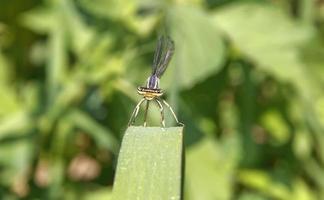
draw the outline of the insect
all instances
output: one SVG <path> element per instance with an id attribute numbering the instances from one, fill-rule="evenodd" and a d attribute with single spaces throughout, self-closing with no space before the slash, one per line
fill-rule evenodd
<path id="1" fill-rule="evenodd" d="M 171 106 L 164 100 L 160 97 L 163 95 L 163 90 L 159 86 L 160 78 L 165 71 L 173 55 L 175 49 L 174 44 L 170 37 L 165 36 L 161 36 L 158 41 L 154 56 L 152 68 L 152 72 L 151 76 L 147 79 L 146 86 L 137 88 L 138 94 L 143 96 L 143 98 L 136 106 L 131 116 L 128 126 L 129 126 L 135 123 L 135 120 L 139 112 L 140 107 L 142 103 L 146 102 L 146 106 L 144 116 L 144 126 L 148 125 L 147 124 L 147 115 L 150 103 L 151 102 L 156 103 L 160 110 L 161 118 L 161 125 L 165 128 L 164 109 L 163 104 L 170 110 L 174 118 L 178 125 L 184 125 L 179 122 L 177 117 Z"/>

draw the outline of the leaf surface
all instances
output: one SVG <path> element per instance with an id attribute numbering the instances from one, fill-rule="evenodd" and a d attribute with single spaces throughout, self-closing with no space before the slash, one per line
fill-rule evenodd
<path id="1" fill-rule="evenodd" d="M 146 199 L 163 200 L 177 200 L 181 198 L 182 164 L 182 149 L 183 142 L 182 127 L 176 127 L 164 128 L 156 127 L 139 127 L 131 126 L 126 131 L 123 140 L 118 160 L 117 171 L 113 191 L 113 200 L 120 200 Z"/>

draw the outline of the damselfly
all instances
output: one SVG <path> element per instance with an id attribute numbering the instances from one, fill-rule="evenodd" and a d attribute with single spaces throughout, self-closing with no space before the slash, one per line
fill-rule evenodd
<path id="1" fill-rule="evenodd" d="M 143 99 L 137 104 L 133 112 L 129 122 L 129 126 L 135 123 L 136 118 L 139 112 L 140 107 L 142 103 L 146 101 L 146 106 L 144 116 L 144 126 L 148 125 L 147 124 L 147 115 L 150 103 L 151 102 L 155 102 L 160 109 L 161 119 L 161 123 L 163 127 L 165 127 L 164 110 L 163 104 L 170 110 L 174 118 L 178 125 L 184 125 L 179 122 L 177 117 L 175 113 L 169 104 L 164 100 L 160 97 L 163 95 L 163 90 L 159 88 L 160 77 L 162 76 L 166 69 L 173 55 L 175 48 L 174 43 L 170 38 L 165 36 L 161 36 L 158 41 L 154 56 L 152 68 L 152 72 L 151 76 L 147 80 L 146 87 L 137 87 L 138 94 L 142 95 Z"/>

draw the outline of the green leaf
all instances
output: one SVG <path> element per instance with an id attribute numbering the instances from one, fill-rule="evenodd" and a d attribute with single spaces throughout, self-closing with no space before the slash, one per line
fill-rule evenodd
<path id="1" fill-rule="evenodd" d="M 210 138 L 202 140 L 198 143 L 188 149 L 186 153 L 186 196 L 191 200 L 198 200 L 202 199 L 206 200 L 223 199 L 230 199 L 232 194 L 233 184 L 232 180 L 234 176 L 235 171 L 234 171 L 236 163 L 237 162 L 235 152 L 233 152 L 236 147 L 232 145 L 229 147 L 224 148 L 224 149 Z"/>
<path id="2" fill-rule="evenodd" d="M 242 195 L 239 196 L 238 200 L 268 200 L 268 198 L 266 198 L 260 194 L 249 192 L 243 192 Z"/>
<path id="3" fill-rule="evenodd" d="M 62 23 L 66 23 L 67 31 L 70 37 L 71 41 L 72 49 L 77 53 L 78 53 L 81 58 L 87 55 L 82 55 L 82 53 L 86 51 L 88 46 L 90 42 L 94 37 L 94 33 L 92 29 L 83 21 L 81 17 L 81 13 L 77 12 L 77 10 L 73 3 L 69 1 L 62 1 L 59 6 L 58 8 L 59 14 L 63 15 Z"/>
<path id="4" fill-rule="evenodd" d="M 10 76 L 10 70 L 12 66 L 10 65 L 9 61 L 3 54 L 1 48 L 0 50 L 0 86 L 1 84 L 5 84 L 7 83 Z M 1 22 L 0 24 L 0 32 L 1 30 Z"/>
<path id="5" fill-rule="evenodd" d="M 123 1 L 115 0 L 78 0 L 82 7 L 84 7 L 87 11 L 91 12 L 91 13 L 101 17 L 116 19 L 126 18 L 132 16 L 136 11 L 136 4 L 137 4 L 135 0 L 127 0 Z"/>
<path id="6" fill-rule="evenodd" d="M 82 53 L 82 51 L 85 51 L 88 44 L 93 37 L 93 30 L 83 22 L 79 12 L 78 13 L 74 5 L 74 4 L 69 1 L 57 1 L 54 3 L 52 3 L 50 7 L 42 7 L 36 8 L 23 14 L 21 18 L 21 22 L 27 27 L 39 33 L 51 33 L 59 34 L 59 32 L 64 32 L 68 37 L 71 41 L 71 45 L 73 46 L 73 50 L 77 53 Z"/>
<path id="7" fill-rule="evenodd" d="M 12 142 L 5 143 L 1 143 L 0 148 L 0 165 L 2 168 L 0 175 L 0 183 L 3 184 L 10 185 L 16 180 L 20 178 L 26 174 L 30 165 L 31 164 L 33 155 L 32 154 L 34 149 L 33 148 L 34 146 L 30 139 L 22 138 L 22 137 L 17 140 Z"/>
<path id="8" fill-rule="evenodd" d="M 308 185 L 307 184 L 306 182 L 301 179 L 297 179 L 293 184 L 293 195 L 291 199 L 302 200 L 313 200 L 317 199 L 315 195 L 314 194 L 313 187 Z"/>
<path id="9" fill-rule="evenodd" d="M 291 193 L 288 187 L 282 183 L 274 181 L 271 176 L 267 173 L 260 170 L 251 170 L 245 169 L 247 170 L 241 170 L 238 175 L 239 181 L 242 184 L 246 186 L 259 191 L 275 199 L 291 199 Z"/>
<path id="10" fill-rule="evenodd" d="M 20 19 L 22 24 L 28 28 L 38 33 L 49 33 L 53 27 L 54 27 L 57 22 L 57 17 L 55 14 L 55 10 L 51 8 L 47 7 L 37 7 L 39 8 L 35 8 L 30 11 L 28 11 L 21 15 Z"/>
<path id="11" fill-rule="evenodd" d="M 154 2 L 151 6 L 149 2 L 143 2 L 135 0 L 126 0 L 122 1 L 118 0 L 79 0 L 79 2 L 82 7 L 96 16 L 102 18 L 106 18 L 109 20 L 115 20 L 122 23 L 123 25 L 141 35 L 147 36 L 148 34 L 152 32 L 159 18 L 155 11 L 148 14 L 140 14 L 139 10 L 143 9 L 147 9 L 147 7 L 155 7 Z"/>
<path id="12" fill-rule="evenodd" d="M 168 128 L 152 127 L 138 127 L 132 126 L 127 129 L 123 139 L 119 157 L 113 190 L 113 200 L 120 200 L 146 199 L 163 200 L 179 200 L 181 196 L 182 166 L 183 138 L 183 127 L 172 127 Z"/>
<path id="13" fill-rule="evenodd" d="M 0 120 L 0 140 L 5 138 L 8 137 L 21 136 L 25 136 L 26 134 L 33 126 L 32 122 L 28 115 L 27 116 L 26 112 L 20 111 L 21 112 L 16 112 L 12 114 L 8 114 L 5 118 Z"/>
<path id="14" fill-rule="evenodd" d="M 49 37 L 49 52 L 50 56 L 47 63 L 47 72 L 46 70 L 47 76 L 47 84 L 49 99 L 52 104 L 58 92 L 58 90 L 62 83 L 66 75 L 67 69 L 68 55 L 67 57 L 66 41 L 65 36 L 66 38 L 66 31 L 62 28 L 60 24 L 56 23 L 53 27 L 53 31 L 50 32 Z"/>
<path id="15" fill-rule="evenodd" d="M 229 37 L 232 41 L 234 46 L 242 55 L 247 57 L 261 69 L 274 76 L 280 80 L 294 83 L 302 92 L 309 93 L 310 82 L 305 75 L 304 66 L 299 57 L 298 47 L 310 38 L 312 31 L 311 27 L 306 27 L 294 21 L 280 9 L 270 5 L 253 3 L 247 4 L 233 4 L 233 5 L 217 11 L 214 17 L 214 24 L 218 25 Z"/>
<path id="16" fill-rule="evenodd" d="M 84 200 L 111 200 L 112 198 L 112 193 L 111 188 L 107 188 L 109 187 L 105 188 L 104 188 L 87 192 L 87 194 L 85 196 Z"/>
<path id="17" fill-rule="evenodd" d="M 193 7 L 182 7 L 178 6 L 170 9 L 167 16 L 172 37 L 174 39 L 176 48 L 173 60 L 171 61 L 171 65 L 167 71 L 163 83 L 173 84 L 175 80 L 178 88 L 188 88 L 193 86 L 199 82 L 216 73 L 220 70 L 224 60 L 224 43 L 217 28 L 211 23 L 209 16 L 200 9 Z"/>
<path id="18" fill-rule="evenodd" d="M 310 158 L 305 161 L 304 169 L 309 178 L 315 183 L 318 188 L 323 191 L 324 189 L 324 179 L 321 177 L 324 177 L 324 173 L 323 169 L 321 165 L 318 161 L 313 158 Z"/>
<path id="19" fill-rule="evenodd" d="M 319 122 L 322 126 L 323 128 L 324 126 L 324 95 L 321 96 L 314 102 L 315 112 L 318 117 L 317 117 L 319 121 Z"/>
<path id="20" fill-rule="evenodd" d="M 313 136 L 310 133 L 303 129 L 297 129 L 294 135 L 293 146 L 292 145 L 295 155 L 300 159 L 304 159 L 309 157 L 311 153 L 312 149 L 312 144 L 313 142 L 311 137 Z"/>
<path id="21" fill-rule="evenodd" d="M 99 147 L 106 148 L 115 153 L 117 153 L 118 145 L 117 139 L 116 139 L 111 131 L 98 123 L 85 113 L 79 110 L 75 110 L 70 113 L 69 118 L 77 128 L 79 128 L 83 130 L 93 138 L 96 143 Z"/>
<path id="22" fill-rule="evenodd" d="M 22 106 L 20 102 L 18 101 L 19 99 L 15 92 L 13 87 L 6 84 L 1 84 L 0 82 L 0 106 L 1 108 L 0 113 L 0 117 L 9 115 L 12 113 L 19 112 Z"/>
<path id="23" fill-rule="evenodd" d="M 1 106 L 0 113 L 0 120 L 2 116 L 7 116 L 11 114 L 9 113 L 13 113 L 16 112 L 20 110 L 22 105 L 20 104 L 19 99 L 13 86 L 9 81 L 11 77 L 11 71 L 12 67 L 10 64 L 8 59 L 2 54 L 2 50 L 0 48 L 0 108 Z M 1 126 L 0 128 L 0 133 L 1 131 Z"/>
<path id="24" fill-rule="evenodd" d="M 287 142 L 290 137 L 290 133 L 289 128 L 283 118 L 280 114 L 279 112 L 273 110 L 266 112 L 262 117 L 261 122 L 263 126 L 267 129 L 269 134 L 273 137 L 274 140 L 280 144 Z"/>

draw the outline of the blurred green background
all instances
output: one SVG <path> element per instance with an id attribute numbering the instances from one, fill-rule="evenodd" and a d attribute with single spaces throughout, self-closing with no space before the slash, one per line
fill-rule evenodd
<path id="1" fill-rule="evenodd" d="M 114 176 L 117 155 L 120 143 L 132 110 L 141 97 L 137 95 L 136 87 L 144 84 L 150 72 L 155 45 L 159 34 L 167 31 L 175 41 L 176 51 L 170 66 L 161 82 L 161 87 L 167 91 L 165 97 L 176 111 L 180 120 L 185 123 L 186 163 L 185 200 L 224 200 L 228 199 L 251 200 L 275 199 L 282 200 L 303 200 L 324 199 L 324 11 L 324 0 L 171 0 L 167 1 L 141 0 L 1 0 L 0 5 L 0 199 L 109 199 Z M 158 124 L 158 118 L 152 114 L 151 124 Z"/>

